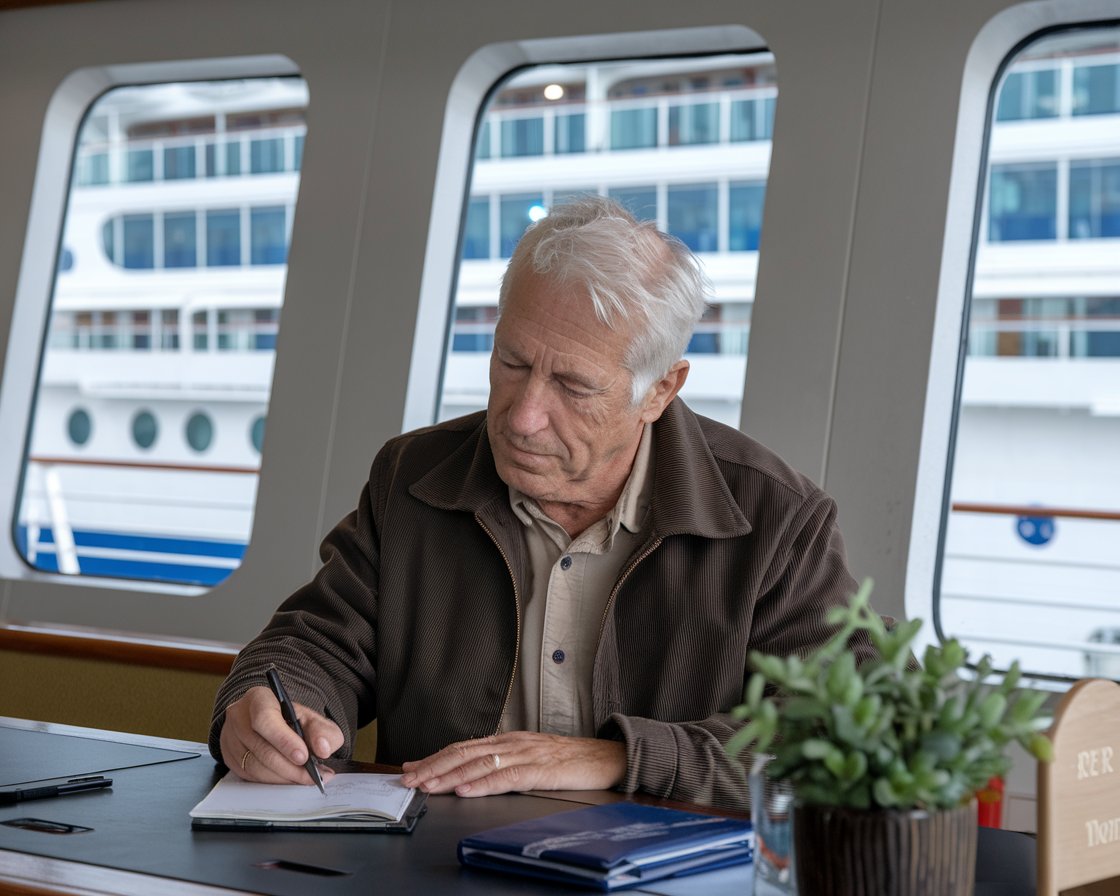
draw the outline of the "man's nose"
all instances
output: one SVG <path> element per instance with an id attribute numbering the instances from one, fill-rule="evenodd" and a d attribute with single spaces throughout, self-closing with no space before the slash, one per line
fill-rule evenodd
<path id="1" fill-rule="evenodd" d="M 509 423 L 512 430 L 519 435 L 529 436 L 547 428 L 549 419 L 547 405 L 547 387 L 538 377 L 530 376 L 519 388 L 511 404 L 509 411 Z"/>

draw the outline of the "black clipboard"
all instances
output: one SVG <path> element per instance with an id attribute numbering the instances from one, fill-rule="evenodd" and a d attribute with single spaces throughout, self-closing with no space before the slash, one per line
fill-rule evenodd
<path id="1" fill-rule="evenodd" d="M 63 778 L 72 778 L 149 765 L 197 758 L 202 754 L 67 734 L 0 725 L 0 787 L 11 787 Z"/>

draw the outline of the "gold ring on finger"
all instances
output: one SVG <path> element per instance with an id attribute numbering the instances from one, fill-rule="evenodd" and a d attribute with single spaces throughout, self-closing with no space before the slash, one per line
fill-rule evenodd
<path id="1" fill-rule="evenodd" d="M 252 754 L 250 749 L 247 749 L 244 754 L 242 758 L 240 763 L 242 770 L 245 770 L 247 761 Z"/>

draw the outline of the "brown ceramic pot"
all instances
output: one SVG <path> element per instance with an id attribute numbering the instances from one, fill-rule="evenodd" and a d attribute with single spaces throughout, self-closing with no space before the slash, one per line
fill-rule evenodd
<path id="1" fill-rule="evenodd" d="M 977 815 L 974 803 L 954 809 L 938 811 L 853 810 L 824 806 L 796 806 L 793 825 L 798 891 L 801 896 L 952 896 L 973 896 L 977 834 Z"/>

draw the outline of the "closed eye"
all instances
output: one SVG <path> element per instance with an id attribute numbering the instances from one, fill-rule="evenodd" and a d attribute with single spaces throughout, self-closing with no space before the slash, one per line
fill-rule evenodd
<path id="1" fill-rule="evenodd" d="M 528 365 L 512 360 L 497 356 L 499 363 L 504 367 L 508 369 L 525 369 Z"/>
<path id="2" fill-rule="evenodd" d="M 591 384 L 565 376 L 557 376 L 554 379 L 564 393 L 572 397 L 584 399 L 600 394 L 603 390 Z"/>

